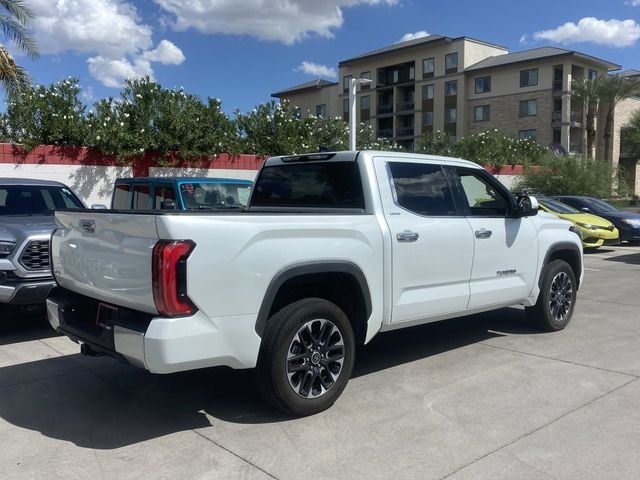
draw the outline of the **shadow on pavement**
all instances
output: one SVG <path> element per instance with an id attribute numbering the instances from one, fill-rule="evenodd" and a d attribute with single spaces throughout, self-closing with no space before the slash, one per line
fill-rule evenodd
<path id="1" fill-rule="evenodd" d="M 72 366 L 59 375 L 36 381 L 0 387 L 0 418 L 21 428 L 37 431 L 48 437 L 71 442 L 79 446 L 94 449 L 114 449 L 186 430 L 213 427 L 225 428 L 223 422 L 242 424 L 257 424 L 285 422 L 293 419 L 276 411 L 262 401 L 256 390 L 252 371 L 217 368 L 167 375 L 153 375 L 126 365 L 91 366 L 94 359 L 72 355 L 64 357 Z M 353 377 L 359 377 L 506 334 L 529 334 L 540 333 L 525 323 L 523 311 L 517 308 L 508 308 L 492 312 L 390 332 L 378 336 L 368 345 L 359 348 Z M 21 371 L 26 372 L 53 360 L 46 359 L 23 364 L 0 367 L 0 386 L 8 379 L 21 378 Z"/>
<path id="2" fill-rule="evenodd" d="M 635 265 L 640 265 L 640 252 L 634 253 L 605 258 L 604 260 L 608 261 L 624 263 Z"/>
<path id="3" fill-rule="evenodd" d="M 9 344 L 35 340 L 57 336 L 55 332 L 48 323 L 43 309 L 38 309 L 34 311 L 27 311 L 22 309 L 0 306 L 0 346 Z"/>

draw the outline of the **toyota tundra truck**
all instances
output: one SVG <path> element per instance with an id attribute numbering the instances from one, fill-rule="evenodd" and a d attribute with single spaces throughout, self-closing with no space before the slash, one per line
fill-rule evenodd
<path id="1" fill-rule="evenodd" d="M 292 415 L 310 415 L 330 407 L 343 391 L 352 372 L 356 344 L 366 344 L 378 333 L 514 305 L 524 305 L 527 316 L 545 330 L 563 330 L 572 317 L 583 272 L 581 238 L 571 223 L 540 211 L 534 196 L 515 196 L 480 166 L 461 159 L 389 152 L 363 151 L 282 156 L 268 159 L 259 172 L 247 208 L 194 211 L 57 211 L 57 228 L 52 237 L 52 265 L 57 287 L 47 298 L 48 319 L 54 329 L 79 343 L 84 354 L 109 355 L 151 372 L 161 374 L 223 365 L 238 369 L 255 368 L 259 391 L 272 405 Z"/>

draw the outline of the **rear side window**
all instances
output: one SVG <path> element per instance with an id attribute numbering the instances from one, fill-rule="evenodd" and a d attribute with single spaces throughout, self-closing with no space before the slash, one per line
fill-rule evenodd
<path id="1" fill-rule="evenodd" d="M 170 186 L 156 186 L 155 191 L 155 209 L 162 209 L 162 203 L 170 201 L 174 202 L 174 209 L 176 208 L 175 201 L 176 201 L 176 197 L 174 188 Z"/>
<path id="2" fill-rule="evenodd" d="M 398 162 L 389 162 L 389 167 L 395 201 L 397 205 L 417 214 L 427 216 L 452 216 L 457 214 L 451 189 L 444 172 L 440 166 L 431 164 Z"/>
<path id="3" fill-rule="evenodd" d="M 112 205 L 112 209 L 130 209 L 129 200 L 129 193 L 130 187 L 126 184 L 116 184 L 114 191 Z"/>
<path id="4" fill-rule="evenodd" d="M 328 162 L 324 163 L 310 163 L 277 165 L 265 167 L 258 178 L 251 206 L 282 207 L 333 208 L 358 209 L 364 209 L 365 205 L 359 168 L 356 162 Z"/>
<path id="5" fill-rule="evenodd" d="M 133 210 L 147 210 L 151 207 L 149 205 L 150 191 L 150 187 L 147 185 L 138 185 L 134 187 L 133 194 Z"/>

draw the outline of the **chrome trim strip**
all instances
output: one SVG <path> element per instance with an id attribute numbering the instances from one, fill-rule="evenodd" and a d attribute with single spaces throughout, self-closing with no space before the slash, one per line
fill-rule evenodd
<path id="1" fill-rule="evenodd" d="M 114 339 L 115 351 L 125 357 L 132 365 L 143 369 L 147 369 L 145 361 L 144 342 L 144 333 L 132 330 L 116 325 L 115 325 L 113 330 L 114 334 Z"/>
<path id="2" fill-rule="evenodd" d="M 51 299 L 47 299 L 46 302 L 47 317 L 50 324 L 53 329 L 57 331 L 60 326 L 58 304 Z"/>
<path id="3" fill-rule="evenodd" d="M 14 295 L 15 291 L 15 287 L 7 286 L 0 286 L 0 303 L 7 303 L 11 300 Z"/>

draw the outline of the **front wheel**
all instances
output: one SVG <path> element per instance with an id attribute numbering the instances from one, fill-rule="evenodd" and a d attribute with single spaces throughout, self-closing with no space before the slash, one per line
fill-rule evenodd
<path id="1" fill-rule="evenodd" d="M 527 317 L 541 328 L 548 331 L 556 331 L 564 329 L 570 322 L 576 304 L 577 286 L 576 277 L 570 265 L 562 260 L 552 260 L 545 268 L 542 274 L 539 297 L 535 306 L 526 308 Z"/>
<path id="2" fill-rule="evenodd" d="M 269 318 L 264 334 L 256 371 L 258 387 L 263 397 L 274 406 L 288 414 L 303 416 L 318 413 L 332 406 L 345 388 L 353 370 L 355 344 L 353 330 L 348 318 L 341 309 L 331 302 L 316 297 L 293 302 Z"/>

